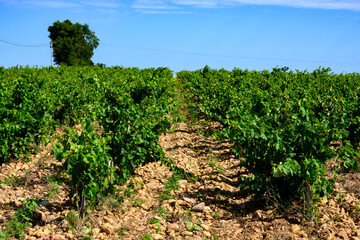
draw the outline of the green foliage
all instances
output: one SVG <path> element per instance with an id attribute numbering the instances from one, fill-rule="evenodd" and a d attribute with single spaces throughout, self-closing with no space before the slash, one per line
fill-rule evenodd
<path id="1" fill-rule="evenodd" d="M 179 180 L 186 179 L 190 179 L 189 175 L 187 175 L 183 169 L 175 169 L 175 171 L 168 179 L 165 183 L 164 190 L 159 196 L 159 199 L 164 200 L 168 200 L 173 198 L 175 197 L 171 195 L 171 191 L 176 190 L 177 190 L 181 187 L 180 186 L 178 183 Z"/>
<path id="2" fill-rule="evenodd" d="M 24 204 L 24 208 L 17 210 L 15 214 L 14 215 L 15 219 L 23 223 L 31 223 L 35 220 L 36 220 L 34 216 L 35 212 L 34 212 L 37 207 L 38 209 L 38 202 L 40 202 L 33 199 L 29 199 L 31 200 L 25 200 L 21 202 Z"/>
<path id="3" fill-rule="evenodd" d="M 102 137 L 97 135 L 94 131 L 94 127 L 87 121 L 80 135 L 75 132 L 73 128 L 68 128 L 63 136 L 61 140 L 61 144 L 54 144 L 54 151 L 58 160 L 61 162 L 64 160 L 63 164 L 63 168 L 68 171 L 71 177 L 70 186 L 71 189 L 69 198 L 73 198 L 76 194 L 77 198 L 84 195 L 88 199 L 94 201 L 98 199 L 98 194 L 111 192 L 113 189 L 113 184 L 114 180 L 112 177 L 114 173 L 114 168 L 108 164 L 112 159 L 108 152 L 111 148 L 106 144 L 110 141 L 110 137 Z"/>
<path id="4" fill-rule="evenodd" d="M 154 214 L 155 212 L 155 215 L 162 217 L 166 222 L 171 215 L 171 212 L 166 208 L 162 206 L 160 206 L 156 208 Z"/>
<path id="5" fill-rule="evenodd" d="M 79 219 L 77 213 L 73 211 L 69 212 L 65 217 L 65 221 L 66 220 L 71 231 L 75 233 L 77 228 L 79 227 Z"/>
<path id="6" fill-rule="evenodd" d="M 304 194 L 307 183 L 311 186 L 310 198 L 315 200 L 332 192 L 333 179 L 325 179 L 326 172 L 325 167 L 325 162 L 337 155 L 341 155 L 343 166 L 353 168 L 358 166 L 356 153 L 359 145 L 359 100 L 360 93 L 359 74 L 337 75 L 330 73 L 330 69 L 320 68 L 311 73 L 306 72 L 287 72 L 288 68 L 274 68 L 272 72 L 266 71 L 259 72 L 237 69 L 232 71 L 220 70 L 214 70 L 207 67 L 193 72 L 183 71 L 178 74 L 201 111 L 209 117 L 222 123 L 224 127 L 221 131 L 215 132 L 220 139 L 229 139 L 233 146 L 234 155 L 246 158 L 240 165 L 249 170 L 251 177 L 239 176 L 242 180 L 241 188 L 245 191 L 270 196 L 279 200 L 300 199 Z M 331 144 L 337 141 L 344 141 L 344 148 L 340 148 L 337 152 L 329 148 Z"/>
<path id="7" fill-rule="evenodd" d="M 6 232 L 8 231 L 4 232 L 0 232 L 0 239 L 5 240 L 11 240 L 11 236 L 8 236 L 10 235 Z"/>
<path id="8" fill-rule="evenodd" d="M 80 238 L 80 240 L 92 240 L 94 239 L 91 225 L 89 223 L 87 231 L 83 233 L 83 234 Z"/>
<path id="9" fill-rule="evenodd" d="M 216 169 L 219 173 L 223 174 L 224 173 L 224 169 L 222 167 L 218 162 L 218 160 L 216 156 L 212 154 L 208 159 L 208 162 L 209 166 L 215 170 Z"/>
<path id="10" fill-rule="evenodd" d="M 190 231 L 195 231 L 195 230 L 197 231 L 201 231 L 201 227 L 195 224 L 193 224 L 189 221 L 187 220 L 183 221 L 186 223 L 186 228 Z M 198 223 L 201 224 L 201 222 Z"/>
<path id="11" fill-rule="evenodd" d="M 105 197 L 99 199 L 99 203 L 97 204 L 95 208 L 100 211 L 107 210 L 122 210 L 122 204 L 124 199 L 117 194 L 116 195 L 116 191 L 115 193 L 106 195 L 108 196 L 103 196 Z"/>
<path id="12" fill-rule="evenodd" d="M 152 218 L 147 221 L 151 224 L 156 224 L 160 223 L 160 220 L 153 218 Z"/>
<path id="13" fill-rule="evenodd" d="M 62 66 L 38 69 L 32 68 L 14 67 L 0 72 L 0 163 L 4 162 L 13 157 L 18 157 L 32 153 L 42 141 L 48 140 L 47 136 L 53 134 L 54 127 L 64 124 L 72 126 L 86 119 L 99 122 L 100 128 L 105 129 L 105 133 L 115 133 L 108 146 L 112 148 L 110 152 L 115 162 L 123 171 L 122 178 L 127 178 L 137 165 L 151 161 L 158 160 L 164 156 L 157 142 L 158 135 L 166 131 L 171 126 L 167 116 L 173 105 L 173 88 L 172 73 L 168 68 L 148 69 L 127 68 L 115 67 L 111 68 L 91 67 L 68 67 Z M 127 155 L 132 161 L 127 163 Z"/>
<path id="14" fill-rule="evenodd" d="M 125 235 L 125 231 L 126 231 L 130 230 L 126 227 L 123 226 L 119 229 L 115 231 L 118 233 L 118 237 L 121 237 L 117 240 L 120 240 L 122 236 L 123 237 Z"/>
<path id="15" fill-rule="evenodd" d="M 39 220 L 35 213 L 36 208 L 38 208 L 38 202 L 40 202 L 33 199 L 29 199 L 31 200 L 26 200 L 22 201 L 23 205 L 20 209 L 16 211 L 14 215 L 12 216 L 11 221 L 7 222 L 5 228 L 5 232 L 0 232 L 0 239 L 9 240 L 13 237 L 17 239 L 24 239 L 25 236 L 27 231 L 27 227 L 31 226 L 34 223 Z"/>
<path id="16" fill-rule="evenodd" d="M 0 75 L 0 90 L 2 97 L 0 97 L 0 165 L 12 157 L 20 158 L 20 155 L 30 153 L 34 151 L 42 138 L 42 135 L 47 134 L 51 125 L 51 121 L 50 116 L 45 106 L 42 104 L 45 98 L 42 93 L 44 83 L 42 79 L 36 79 L 36 73 L 27 69 L 21 69 L 22 73 L 20 76 L 11 76 L 12 70 L 3 72 L 3 76 Z"/>
<path id="17" fill-rule="evenodd" d="M 212 213 L 212 214 L 214 218 L 215 220 L 216 218 L 216 220 L 220 218 L 220 213 L 219 213 L 215 211 Z"/>
<path id="18" fill-rule="evenodd" d="M 181 177 L 177 177 L 176 173 L 175 175 L 174 173 L 165 183 L 164 191 L 159 195 L 159 199 L 164 200 L 168 200 L 173 198 L 175 197 L 171 195 L 171 191 L 179 189 L 180 186 L 179 185 L 177 181 L 181 179 Z"/>
<path id="19" fill-rule="evenodd" d="M 355 147 L 355 150 L 353 146 L 349 140 L 345 140 L 343 144 L 337 151 L 341 169 L 348 170 L 359 171 L 360 169 L 359 163 L 360 157 L 360 152 Z"/>
<path id="20" fill-rule="evenodd" d="M 11 187 L 15 188 L 19 186 L 24 184 L 25 182 L 22 178 L 16 175 L 11 175 L 13 176 L 10 176 L 0 181 L 1 183 Z"/>
<path id="21" fill-rule="evenodd" d="M 132 200 L 132 206 L 135 207 L 139 207 L 146 202 L 146 200 L 137 198 L 136 198 Z"/>
<path id="22" fill-rule="evenodd" d="M 131 198 L 135 195 L 138 194 L 138 190 L 136 189 L 135 188 L 134 184 L 132 183 L 130 183 L 127 187 L 126 191 L 125 189 L 123 193 L 125 197 Z"/>
<path id="23" fill-rule="evenodd" d="M 54 76 L 54 80 L 47 83 L 48 96 L 45 106 L 48 110 L 52 118 L 52 125 L 68 124 L 72 126 L 79 122 L 83 127 L 81 134 L 76 134 L 75 130 L 71 127 L 67 129 L 59 144 L 55 144 L 53 149 L 59 161 L 65 160 L 64 166 L 71 178 L 70 185 L 71 189 L 70 197 L 81 197 L 83 193 L 93 206 L 99 199 L 101 194 L 111 192 L 112 186 L 116 183 L 124 183 L 137 166 L 152 161 L 163 160 L 165 156 L 158 143 L 159 135 L 170 128 L 170 122 L 166 116 L 172 108 L 172 90 L 173 82 L 169 81 L 172 76 L 171 70 L 164 68 L 139 70 L 135 68 L 127 69 L 116 67 L 112 68 L 88 67 L 59 67 L 49 69 L 50 76 Z M 109 166 L 110 161 L 115 164 L 115 168 Z M 53 185 L 55 191 L 56 185 Z"/>
<path id="24" fill-rule="evenodd" d="M 171 109 L 172 100 L 170 90 L 172 83 L 165 77 L 169 77 L 169 71 L 161 68 L 151 72 L 143 72 L 142 75 L 135 75 L 136 71 L 128 83 L 128 91 L 112 86 L 107 86 L 105 90 L 105 97 L 103 101 L 106 105 L 100 124 L 104 127 L 104 130 L 112 135 L 110 146 L 111 148 L 110 153 L 113 157 L 115 165 L 119 166 L 120 183 L 124 183 L 137 166 L 151 161 L 164 159 L 165 155 L 157 142 L 160 134 L 170 129 L 170 123 L 166 116 Z"/>
<path id="25" fill-rule="evenodd" d="M 140 240 L 152 240 L 153 239 L 152 235 L 148 233 L 145 233 L 140 236 Z"/>
<path id="26" fill-rule="evenodd" d="M 11 237 L 15 237 L 17 239 L 24 239 L 27 231 L 27 228 L 30 224 L 26 222 L 22 222 L 15 218 L 14 218 L 6 224 L 6 229 L 4 233 L 0 233 L 0 237 L 5 237 L 4 238 L 5 239 L 11 239 Z"/>
<path id="27" fill-rule="evenodd" d="M 45 195 L 48 197 L 53 197 L 61 192 L 61 190 L 58 182 L 56 181 L 55 180 L 53 176 L 53 175 L 48 174 L 50 175 L 47 175 L 46 178 L 47 183 L 48 181 L 49 187 L 49 188 L 47 192 L 49 192 Z"/>
<path id="28" fill-rule="evenodd" d="M 59 159 L 64 159 L 64 166 L 71 178 L 72 196 L 79 196 L 83 193 L 94 203 L 101 192 L 110 192 L 114 183 L 124 183 L 138 165 L 160 160 L 174 170 L 179 170 L 170 159 L 168 161 L 158 143 L 159 135 L 170 129 L 170 113 L 178 102 L 171 70 L 164 68 L 140 70 L 136 68 L 110 67 L 71 67 L 62 66 L 39 69 L 18 67 L 0 70 L 0 164 L 13 157 L 22 157 L 35 152 L 39 144 L 47 139 L 48 135 L 54 135 L 54 126 L 71 125 L 54 149 Z M 320 68 L 312 72 L 288 72 L 287 68 L 276 68 L 271 71 L 252 71 L 237 69 L 230 71 L 206 68 L 193 72 L 185 71 L 178 73 L 178 82 L 187 105 L 191 107 L 195 115 L 202 114 L 211 119 L 221 122 L 224 128 L 213 133 L 219 138 L 227 138 L 232 143 L 234 154 L 247 158 L 242 164 L 251 174 L 251 178 L 243 178 L 242 189 L 261 194 L 270 194 L 275 198 L 288 200 L 301 197 L 307 184 L 311 185 L 311 197 L 315 199 L 332 191 L 332 180 L 326 180 L 325 163 L 333 157 L 337 157 L 342 168 L 359 170 L 360 88 L 359 73 L 334 75 L 328 69 Z M 78 123 L 82 124 L 82 133 L 76 134 L 71 127 Z M 165 189 L 174 189 L 177 183 L 174 177 Z M 335 142 L 340 142 L 340 147 L 334 151 L 328 147 Z M 217 168 L 216 159 L 209 159 L 209 164 Z M 111 159 L 115 164 L 114 169 L 107 164 Z M 10 183 L 21 184 L 15 178 Z"/>
<path id="29" fill-rule="evenodd" d="M 99 39 L 95 35 L 95 33 L 90 30 L 87 24 L 82 25 L 79 23 L 74 24 L 68 20 L 62 21 L 64 22 L 57 21 L 53 23 L 53 25 L 48 28 L 49 33 L 49 37 L 52 41 L 54 52 L 54 60 L 56 64 L 61 65 L 73 66 L 80 65 L 93 65 L 91 58 L 93 55 L 93 51 L 98 47 L 99 43 Z"/>

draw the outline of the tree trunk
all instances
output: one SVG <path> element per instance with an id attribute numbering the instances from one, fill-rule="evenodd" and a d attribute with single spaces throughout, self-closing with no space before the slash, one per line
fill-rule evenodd
<path id="1" fill-rule="evenodd" d="M 86 199 L 85 195 L 81 194 L 80 197 L 79 210 L 80 208 L 79 213 L 79 217 L 83 220 L 85 215 L 85 211 Z"/>
<path id="2" fill-rule="evenodd" d="M 312 192 L 312 187 L 310 183 L 308 182 L 306 182 L 305 199 L 306 197 L 306 210 L 308 213 L 308 218 L 311 223 L 313 220 L 313 208 L 312 210 L 313 205 Z"/>

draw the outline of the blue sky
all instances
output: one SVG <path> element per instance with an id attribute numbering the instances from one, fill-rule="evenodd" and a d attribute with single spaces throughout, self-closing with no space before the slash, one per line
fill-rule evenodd
<path id="1" fill-rule="evenodd" d="M 134 0 L 130 1 L 114 0 L 97 1 L 93 0 L 74 1 L 70 0 L 0 0 L 0 66 L 10 67 L 16 65 L 49 66 L 51 62 L 48 33 L 47 28 L 58 20 L 62 21 L 68 19 L 74 23 L 87 24 L 100 40 L 100 45 L 94 52 L 93 63 L 103 63 L 109 66 L 119 65 L 119 66 L 144 68 L 151 67 L 168 67 L 174 71 L 199 69 L 207 65 L 215 69 L 224 68 L 230 70 L 235 67 L 252 70 L 260 70 L 286 66 L 294 69 L 311 71 L 319 67 L 330 67 L 335 73 L 350 72 L 360 72 L 360 0 L 206 0 L 202 1 L 194 0 Z"/>

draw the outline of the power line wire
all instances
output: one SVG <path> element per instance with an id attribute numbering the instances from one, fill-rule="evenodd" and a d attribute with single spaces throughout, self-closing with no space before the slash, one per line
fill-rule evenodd
<path id="1" fill-rule="evenodd" d="M 193 55 L 209 57 L 233 58 L 242 59 L 254 60 L 265 61 L 276 61 L 297 62 L 312 63 L 335 64 L 360 64 L 360 62 L 341 61 L 323 60 L 298 59 L 279 58 L 263 57 L 240 56 L 238 55 L 215 54 L 210 53 L 192 52 L 166 49 L 148 48 L 132 46 L 125 45 L 109 44 L 105 43 L 102 45 L 121 48 L 126 49 L 138 50 L 149 51 L 157 52 L 172 53 L 176 54 Z"/>
<path id="2" fill-rule="evenodd" d="M 38 44 L 34 44 L 30 45 L 18 43 L 13 42 L 5 40 L 0 38 L 0 42 L 1 42 L 12 45 L 22 47 L 42 47 L 49 46 L 49 44 L 42 43 Z"/>
<path id="3" fill-rule="evenodd" d="M 265 61 L 277 61 L 300 62 L 308 62 L 317 63 L 321 62 L 331 64 L 329 63 L 338 64 L 360 64 L 359 62 L 337 61 L 325 60 L 320 60 L 298 59 L 289 59 L 279 58 L 257 57 L 244 56 L 234 55 L 230 55 L 216 54 L 196 52 L 183 51 L 166 49 L 146 48 L 133 46 L 110 44 L 105 43 L 104 45 L 121 48 L 128 49 L 139 50 L 159 52 L 164 52 L 177 54 L 194 55 L 212 57 L 236 58 L 241 59 L 247 59 Z M 42 47 L 49 46 L 47 43 L 33 44 L 32 45 L 17 43 L 6 40 L 0 38 L 0 42 L 6 43 L 12 45 L 22 47 Z"/>

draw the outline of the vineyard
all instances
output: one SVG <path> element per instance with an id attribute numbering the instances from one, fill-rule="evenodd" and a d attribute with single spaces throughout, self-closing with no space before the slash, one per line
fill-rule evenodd
<path id="1" fill-rule="evenodd" d="M 360 239 L 360 77 L 359 73 L 345 74 L 333 74 L 330 69 L 320 68 L 312 72 L 290 71 L 286 68 L 275 68 L 270 71 L 216 70 L 206 67 L 196 71 L 180 71 L 175 78 L 169 68 L 145 69 L 114 67 L 64 67 L 32 68 L 26 67 L 0 68 L 0 239 L 301 239 Z"/>

